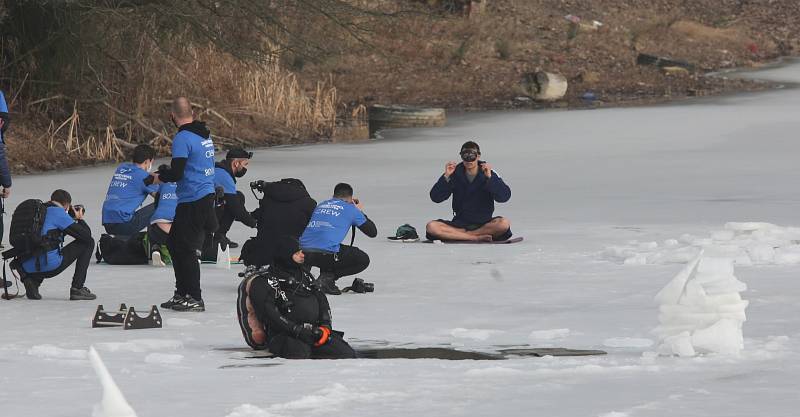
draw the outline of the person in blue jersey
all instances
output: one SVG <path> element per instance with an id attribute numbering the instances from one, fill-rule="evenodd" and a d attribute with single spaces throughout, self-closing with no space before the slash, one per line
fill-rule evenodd
<path id="1" fill-rule="evenodd" d="M 3 247 L 2 242 L 4 235 L 4 229 L 3 214 L 5 211 L 5 200 L 10 197 L 11 192 L 12 180 L 10 171 L 6 156 L 5 141 L 5 134 L 10 122 L 8 109 L 4 94 L 0 90 L 0 248 Z M 11 283 L 6 281 L 5 286 Z"/>
<path id="2" fill-rule="evenodd" d="M 164 266 L 171 263 L 171 258 L 166 244 L 173 222 L 178 201 L 177 192 L 177 184 L 173 182 L 159 184 L 156 199 L 156 207 L 154 212 L 150 219 L 150 225 L 147 230 L 150 253 L 151 264 L 157 266 Z M 169 169 L 169 165 L 161 165 L 158 171 L 165 171 Z"/>
<path id="3" fill-rule="evenodd" d="M 243 177 L 246 173 L 252 153 L 240 148 L 233 148 L 228 151 L 225 159 L 215 164 L 215 187 L 218 193 L 216 211 L 219 226 L 216 233 L 207 235 L 201 259 L 205 261 L 216 261 L 218 248 L 224 250 L 228 247 L 235 248 L 239 245 L 229 240 L 227 234 L 235 220 L 251 228 L 256 228 L 257 220 L 246 210 L 244 194 L 236 189 L 237 178 Z M 221 190 L 221 199 L 219 196 Z"/>
<path id="4" fill-rule="evenodd" d="M 353 189 L 349 184 L 340 183 L 335 186 L 333 198 L 322 202 L 316 207 L 307 226 L 300 239 L 300 246 L 305 256 L 305 264 L 320 267 L 320 275 L 317 281 L 318 285 L 325 293 L 335 295 L 341 294 L 339 288 L 335 285 L 335 281 L 342 277 L 356 274 L 365 270 L 370 262 L 369 256 L 358 247 L 340 244 L 352 227 L 355 226 L 369 237 L 373 238 L 377 236 L 377 230 L 375 225 L 363 212 L 363 204 L 357 199 L 353 197 Z"/>
<path id="5" fill-rule="evenodd" d="M 26 290 L 27 299 L 38 300 L 42 298 L 39 292 L 39 288 L 44 279 L 54 277 L 58 275 L 74 263 L 75 267 L 70 290 L 70 300 L 93 300 L 97 296 L 84 286 L 95 243 L 91 235 L 91 229 L 83 219 L 85 212 L 81 206 L 72 206 L 72 197 L 67 191 L 59 189 L 52 193 L 46 209 L 45 220 L 42 226 L 41 235 L 47 237 L 49 250 L 41 255 L 30 257 L 15 258 L 10 265 L 11 269 L 17 272 Z M 64 247 L 63 244 L 65 234 L 75 239 Z"/>
<path id="6" fill-rule="evenodd" d="M 156 185 L 147 185 L 144 181 L 149 177 L 156 151 L 148 145 L 137 145 L 133 152 L 132 162 L 125 162 L 118 166 L 111 180 L 102 209 L 102 223 L 107 233 L 117 236 L 126 237 L 132 236 L 148 226 L 151 217 L 155 209 L 155 204 L 150 204 L 139 208 L 148 195 L 155 195 L 158 189 Z"/>
<path id="7" fill-rule="evenodd" d="M 462 145 L 460 153 L 462 163 L 447 162 L 444 174 L 440 176 L 430 192 L 430 197 L 433 202 L 440 203 L 453 196 L 452 207 L 454 215 L 452 220 L 439 219 L 429 222 L 426 227 L 427 238 L 431 240 L 474 241 L 506 240 L 512 236 L 509 219 L 494 215 L 494 202 L 505 203 L 511 198 L 511 189 L 493 169 L 490 164 L 479 159 L 481 154 L 479 145 L 473 141 L 468 141 Z"/>
<path id="8" fill-rule="evenodd" d="M 203 122 L 194 120 L 194 115 L 191 104 L 187 98 L 179 97 L 173 101 L 170 118 L 178 129 L 172 144 L 172 157 L 170 167 L 152 175 L 152 182 L 177 182 L 176 192 L 178 200 L 172 225 L 167 242 L 175 275 L 175 291 L 172 297 L 160 306 L 178 311 L 205 311 L 200 284 L 200 267 L 198 257 L 201 251 L 206 234 L 215 232 L 218 226 L 215 210 L 214 165 L 214 146 L 210 132 Z"/>

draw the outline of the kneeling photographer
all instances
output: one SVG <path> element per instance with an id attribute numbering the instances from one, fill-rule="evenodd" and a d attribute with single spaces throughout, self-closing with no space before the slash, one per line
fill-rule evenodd
<path id="1" fill-rule="evenodd" d="M 84 286 L 95 243 L 91 235 L 91 229 L 83 219 L 86 210 L 80 205 L 72 205 L 72 197 L 67 191 L 59 189 L 53 192 L 49 202 L 43 203 L 38 200 L 26 200 L 16 208 L 12 217 L 10 240 L 14 247 L 3 254 L 5 258 L 14 257 L 9 267 L 18 274 L 25 287 L 27 298 L 35 300 L 42 299 L 38 289 L 44 279 L 57 276 L 75 262 L 75 268 L 70 291 L 70 300 L 93 300 L 97 296 Z M 25 232 L 39 228 L 42 239 L 32 240 Z M 75 240 L 62 247 L 66 235 L 72 236 Z M 44 222 L 38 222 L 44 213 Z"/>
<path id="2" fill-rule="evenodd" d="M 252 213 L 258 224 L 256 237 L 249 239 L 242 248 L 240 259 L 247 265 L 261 266 L 270 264 L 272 251 L 276 246 L 277 240 L 287 236 L 298 240 L 307 225 L 316 206 L 316 201 L 311 198 L 304 185 L 299 179 L 287 178 L 274 182 L 268 182 L 261 180 L 251 182 L 250 186 L 253 193 L 259 201 L 259 208 Z M 263 196 L 258 199 L 258 194 Z"/>

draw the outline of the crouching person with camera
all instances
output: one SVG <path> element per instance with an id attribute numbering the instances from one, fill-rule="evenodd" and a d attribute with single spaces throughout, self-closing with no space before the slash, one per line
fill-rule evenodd
<path id="1" fill-rule="evenodd" d="M 315 287 L 308 267 L 304 265 L 305 257 L 294 238 L 286 236 L 279 240 L 274 252 L 273 260 L 269 267 L 248 267 L 239 288 L 237 311 L 241 329 L 248 345 L 257 350 L 267 349 L 274 355 L 289 359 L 347 359 L 356 357 L 356 353 L 343 338 L 343 333 L 332 330 L 332 324 L 329 304 L 325 294 Z"/>
<path id="2" fill-rule="evenodd" d="M 17 273 L 25 287 L 27 298 L 35 300 L 41 299 L 39 288 L 44 279 L 55 277 L 75 262 L 75 270 L 70 291 L 70 300 L 93 300 L 97 296 L 84 286 L 95 243 L 92 237 L 90 228 L 83 219 L 86 210 L 80 205 L 72 206 L 72 198 L 67 191 L 59 189 L 53 192 L 49 202 L 43 203 L 38 200 L 26 200 L 15 209 L 12 219 L 10 240 L 13 248 L 5 253 L 4 257 L 13 256 L 10 268 Z M 30 230 L 40 230 L 41 239 L 31 238 Z M 65 235 L 71 236 L 75 239 L 65 246 L 63 244 Z"/>

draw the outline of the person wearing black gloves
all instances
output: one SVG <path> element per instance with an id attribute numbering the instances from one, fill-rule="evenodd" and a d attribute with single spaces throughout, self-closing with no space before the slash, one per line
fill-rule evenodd
<path id="1" fill-rule="evenodd" d="M 251 228 L 255 228 L 257 224 L 256 220 L 245 208 L 245 195 L 236 189 L 236 178 L 240 178 L 245 175 L 252 153 L 240 148 L 235 148 L 228 151 L 225 159 L 216 163 L 214 179 L 216 191 L 221 189 L 222 197 L 217 199 L 216 212 L 219 227 L 214 234 L 207 234 L 201 258 L 204 261 L 216 261 L 218 246 L 224 251 L 227 247 L 236 248 L 238 244 L 227 239 L 227 233 L 230 229 L 234 221 L 238 221 Z"/>
<path id="2" fill-rule="evenodd" d="M 84 286 L 94 247 L 94 241 L 91 235 L 91 229 L 83 219 L 85 211 L 82 206 L 72 206 L 72 197 L 67 191 L 59 189 L 53 192 L 49 201 L 46 205 L 45 221 L 42 226 L 42 235 L 48 243 L 45 247 L 47 251 L 37 255 L 21 254 L 13 260 L 10 265 L 11 269 L 17 273 L 24 284 L 27 298 L 34 300 L 38 300 L 42 298 L 39 292 L 39 288 L 44 279 L 55 277 L 75 262 L 75 266 L 70 293 L 70 300 L 93 300 L 97 296 Z M 65 234 L 73 237 L 74 241 L 62 247 Z"/>
<path id="3" fill-rule="evenodd" d="M 252 188 L 263 193 L 263 197 L 259 201 L 259 208 L 254 211 L 252 215 L 257 221 L 257 235 L 245 242 L 241 251 L 240 260 L 246 265 L 264 266 L 270 263 L 273 249 L 281 237 L 288 236 L 298 240 L 308 224 L 317 203 L 308 193 L 302 181 L 292 178 L 286 178 L 275 182 L 256 181 L 250 184 Z"/>
<path id="4" fill-rule="evenodd" d="M 365 270 L 370 262 L 369 256 L 364 252 L 355 246 L 341 245 L 341 242 L 352 227 L 356 227 L 369 237 L 373 238 L 377 236 L 377 229 L 375 225 L 363 212 L 363 204 L 357 199 L 353 197 L 353 189 L 349 184 L 340 183 L 335 186 L 333 198 L 322 202 L 316 207 L 308 224 L 300 239 L 300 246 L 305 254 L 305 261 L 308 265 L 320 267 L 320 274 L 317 285 L 327 294 L 338 295 L 342 293 L 335 284 L 336 280 L 342 277 L 356 274 Z"/>
<path id="5" fill-rule="evenodd" d="M 289 359 L 348 359 L 356 357 L 356 353 L 343 338 L 342 333 L 333 331 L 329 303 L 324 293 L 314 286 L 313 278 L 304 262 L 304 254 L 299 248 L 296 240 L 286 236 L 279 240 L 275 249 L 274 257 L 269 268 L 250 267 L 244 274 L 245 278 L 240 285 L 237 306 L 238 319 L 246 341 L 254 350 L 267 349 L 274 355 Z"/>
<path id="6" fill-rule="evenodd" d="M 170 308 L 177 311 L 205 311 L 200 284 L 200 268 L 198 259 L 206 234 L 215 232 L 218 226 L 214 208 L 215 193 L 214 186 L 214 145 L 209 131 L 203 122 L 195 121 L 191 105 L 187 98 L 179 97 L 173 101 L 170 118 L 178 129 L 172 145 L 172 159 L 169 169 L 160 171 L 150 176 L 153 183 L 168 182 L 177 182 L 176 192 L 178 199 L 173 222 L 167 242 L 175 275 L 175 293 L 171 299 L 161 304 L 161 308 Z"/>

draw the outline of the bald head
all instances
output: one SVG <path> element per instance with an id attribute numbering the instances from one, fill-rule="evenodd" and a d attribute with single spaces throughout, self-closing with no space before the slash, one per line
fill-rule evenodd
<path id="1" fill-rule="evenodd" d="M 179 97 L 172 101 L 172 116 L 175 120 L 179 127 L 182 123 L 190 123 L 194 118 L 194 114 L 192 114 L 192 105 L 187 97 Z"/>

